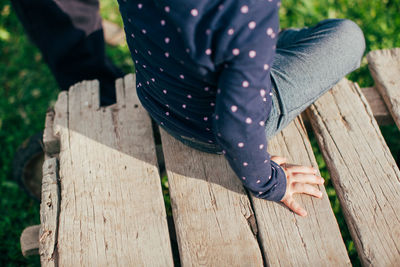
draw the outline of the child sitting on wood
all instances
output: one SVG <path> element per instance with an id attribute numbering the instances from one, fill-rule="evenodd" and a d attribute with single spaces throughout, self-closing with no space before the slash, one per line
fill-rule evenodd
<path id="1" fill-rule="evenodd" d="M 347 74 L 358 68 L 365 49 L 364 34 L 353 21 L 342 19 L 327 19 L 310 28 L 290 29 L 280 32 L 278 12 L 281 2 L 277 0 L 244 1 L 240 0 L 204 1 L 177 0 L 171 1 L 133 1 L 119 0 L 120 8 L 124 23 L 127 41 L 136 67 L 137 94 L 144 107 L 155 121 L 172 136 L 189 146 L 205 152 L 223 154 L 245 187 L 258 198 L 274 201 L 281 201 L 297 214 L 305 216 L 307 212 L 291 197 L 295 193 L 303 193 L 322 198 L 322 193 L 310 184 L 323 184 L 324 179 L 316 175 L 317 171 L 311 167 L 284 163 L 287 159 L 277 156 L 270 156 L 267 151 L 269 138 L 278 133 L 311 104 Z"/>

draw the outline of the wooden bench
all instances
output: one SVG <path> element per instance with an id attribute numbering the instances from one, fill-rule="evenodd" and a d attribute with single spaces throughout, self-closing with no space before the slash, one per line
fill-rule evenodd
<path id="1" fill-rule="evenodd" d="M 44 141 L 46 156 L 43 171 L 41 214 L 41 226 L 35 228 L 39 233 L 39 252 L 43 266 L 178 266 L 171 240 L 177 240 L 180 264 L 184 266 L 279 266 L 352 266 L 324 186 L 318 186 L 323 193 L 322 200 L 301 194 L 295 197 L 308 212 L 308 217 L 299 217 L 282 204 L 258 199 L 246 191 L 223 155 L 204 153 L 184 145 L 153 124 L 148 114 L 137 99 L 134 74 L 116 81 L 117 103 L 108 107 L 99 107 L 99 85 L 97 81 L 84 81 L 59 94 L 56 104 L 47 114 Z M 270 140 L 268 150 L 270 154 L 283 156 L 293 163 L 318 167 L 305 127 L 310 125 L 321 149 L 358 254 L 364 266 L 395 266 L 400 259 L 400 172 L 381 134 L 377 121 L 383 124 L 395 121 L 400 128 L 400 49 L 369 52 L 367 59 L 382 100 L 374 87 L 361 90 L 357 84 L 344 79 L 325 94 L 292 122 L 280 133 Z M 160 178 L 160 164 L 165 164 L 174 223 L 168 225 Z M 161 138 L 162 155 L 156 152 L 158 133 Z"/>

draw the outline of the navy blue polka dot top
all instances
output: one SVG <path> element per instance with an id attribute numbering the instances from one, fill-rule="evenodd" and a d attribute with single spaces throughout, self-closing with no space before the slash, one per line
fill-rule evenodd
<path id="1" fill-rule="evenodd" d="M 121 14 L 123 19 L 127 41 L 136 69 L 136 83 L 138 96 L 143 106 L 154 120 L 164 128 L 202 142 L 218 145 L 232 168 L 244 185 L 255 197 L 275 201 L 282 200 L 286 190 L 286 176 L 281 166 L 271 160 L 267 148 L 268 142 L 265 131 L 265 123 L 272 108 L 270 70 L 273 60 L 279 27 L 279 12 L 280 1 L 272 0 L 119 0 Z"/>

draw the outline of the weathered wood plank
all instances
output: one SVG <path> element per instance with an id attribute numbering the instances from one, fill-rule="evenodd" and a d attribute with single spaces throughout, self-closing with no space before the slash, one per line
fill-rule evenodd
<path id="1" fill-rule="evenodd" d="M 361 88 L 361 91 L 364 95 L 367 100 L 367 101 L 370 106 L 373 113 L 375 119 L 380 126 L 383 125 L 389 125 L 394 123 L 394 121 L 381 95 L 378 90 L 374 87 L 367 87 L 365 88 Z"/>
<path id="2" fill-rule="evenodd" d="M 364 266 L 396 266 L 400 259 L 400 204 L 400 172 L 389 150 L 374 118 L 371 109 L 357 84 L 352 83 L 344 79 L 325 94 L 307 109 L 307 113 L 310 118 L 312 126 L 326 162 L 335 188 L 342 207 L 347 224 L 356 246 L 360 258 Z"/>
<path id="3" fill-rule="evenodd" d="M 82 82 L 70 88 L 69 92 L 61 93 L 55 109 L 54 132 L 60 136 L 60 171 L 61 197 L 58 237 L 58 265 L 63 266 L 172 266 L 173 262 L 163 197 L 158 170 L 150 118 L 137 99 L 134 75 L 127 75 L 124 80 L 117 81 L 117 93 L 123 92 L 124 99 L 118 98 L 118 103 L 107 107 L 99 107 L 99 90 L 97 81 Z"/>
<path id="4" fill-rule="evenodd" d="M 302 193 L 294 195 L 295 199 L 307 210 L 308 215 L 304 217 L 297 215 L 281 203 L 267 201 L 251 196 L 258 224 L 262 246 L 269 266 L 352 266 L 335 217 L 331 207 L 324 185 L 315 185 L 323 194 L 322 200 Z M 291 122 L 279 133 L 269 140 L 268 152 L 272 155 L 286 156 L 288 163 L 318 167 L 306 130 L 300 116 Z"/>
<path id="5" fill-rule="evenodd" d="M 367 55 L 368 64 L 371 74 L 375 80 L 376 86 L 380 92 L 385 102 L 388 107 L 391 114 L 399 129 L 400 129 L 400 48 L 395 48 L 393 49 L 388 49 L 371 51 Z"/>
<path id="6" fill-rule="evenodd" d="M 54 135 L 53 128 L 54 117 L 55 115 L 54 108 L 49 108 L 46 113 L 45 126 L 45 128 L 43 134 L 43 138 L 44 150 L 46 154 L 51 155 L 59 153 L 60 147 L 59 139 Z"/>
<path id="7" fill-rule="evenodd" d="M 267 265 L 297 266 L 321 264 L 331 266 L 338 264 L 342 266 L 351 264 L 327 195 L 323 186 L 319 186 L 324 195 L 323 199 L 312 199 L 308 196 L 298 198 L 310 213 L 307 218 L 301 218 L 282 205 L 251 196 L 257 220 L 257 226 L 254 220 L 254 215 L 247 195 L 240 181 L 223 156 L 201 152 L 184 145 L 170 136 L 167 132 L 160 128 L 168 178 L 170 194 L 182 265 L 195 265 L 203 264 L 215 266 L 233 264 L 238 265 L 261 266 L 260 250 L 265 256 Z M 317 166 L 304 126 L 298 121 L 285 128 L 280 136 L 272 138 L 270 149 L 274 154 L 286 156 L 293 163 Z M 261 240 L 261 248 L 251 233 L 249 225 L 253 225 Z"/>
<path id="8" fill-rule="evenodd" d="M 58 162 L 56 158 L 48 158 L 44 162 L 43 167 L 42 194 L 41 198 L 40 213 L 41 226 L 38 238 L 39 244 L 39 252 L 42 266 L 57 266 L 57 252 L 56 247 L 58 232 L 58 221 L 60 201 L 60 195 L 58 183 Z"/>
<path id="9" fill-rule="evenodd" d="M 375 119 L 380 126 L 386 125 L 390 125 L 394 123 L 394 121 L 381 95 L 375 87 L 367 87 L 365 88 L 361 88 L 362 93 L 364 94 L 372 110 Z M 307 127 L 307 128 L 311 127 L 311 125 L 305 111 L 300 115 L 303 121 L 303 122 Z"/>
<path id="10" fill-rule="evenodd" d="M 165 160 L 172 210 L 182 266 L 228 266 L 232 265 L 263 266 L 263 261 L 261 252 L 254 234 L 257 230 L 252 209 L 248 198 L 239 179 L 235 175 L 224 158 L 216 154 L 205 153 L 191 148 L 178 141 L 168 134 L 164 129 L 160 128 L 161 137 Z"/>
<path id="11" fill-rule="evenodd" d="M 23 256 L 25 257 L 38 254 L 39 244 L 39 233 L 40 225 L 33 225 L 24 229 L 21 235 L 20 239 L 21 249 Z"/>

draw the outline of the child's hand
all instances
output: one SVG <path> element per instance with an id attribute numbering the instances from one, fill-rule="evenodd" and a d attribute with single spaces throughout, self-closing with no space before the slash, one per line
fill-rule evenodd
<path id="1" fill-rule="evenodd" d="M 289 208 L 296 213 L 302 216 L 306 216 L 307 214 L 306 210 L 303 208 L 294 200 L 293 195 L 295 193 L 305 193 L 322 199 L 322 192 L 317 188 L 310 184 L 324 184 L 324 179 L 316 174 L 317 172 L 314 168 L 307 166 L 298 165 L 290 164 L 286 163 L 286 158 L 277 156 L 271 156 L 271 159 L 280 165 L 284 171 L 286 175 L 287 181 L 286 191 L 284 196 L 281 201 Z"/>

